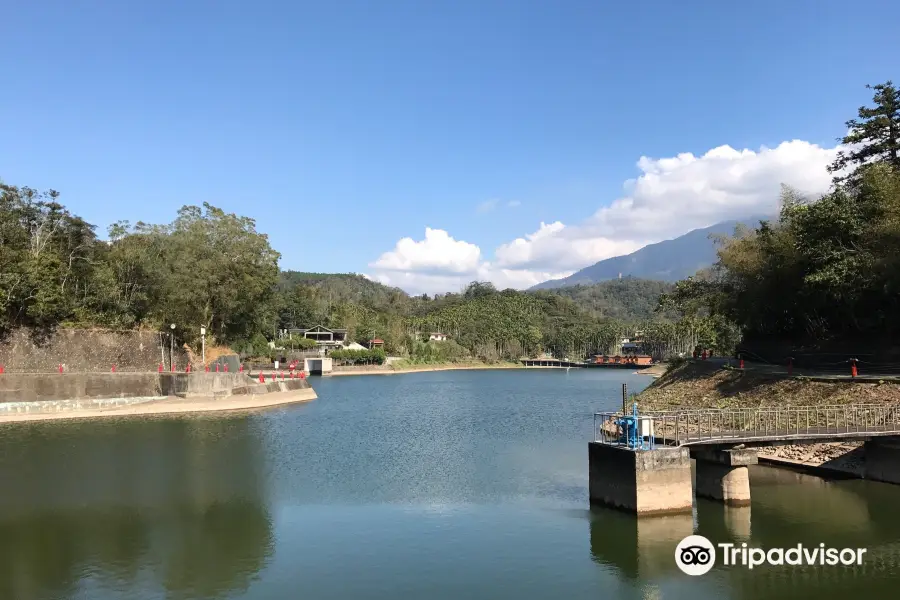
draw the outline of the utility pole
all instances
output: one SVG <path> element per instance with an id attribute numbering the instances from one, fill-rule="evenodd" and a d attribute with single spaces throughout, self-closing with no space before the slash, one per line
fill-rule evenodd
<path id="1" fill-rule="evenodd" d="M 205 357 L 205 340 L 206 328 L 205 326 L 201 326 L 200 331 L 201 331 L 202 347 L 202 362 L 205 367 L 206 362 Z"/>
<path id="2" fill-rule="evenodd" d="M 173 322 L 170 326 L 171 333 L 170 334 L 170 370 L 174 371 L 175 364 L 174 359 L 174 331 L 176 326 Z"/>

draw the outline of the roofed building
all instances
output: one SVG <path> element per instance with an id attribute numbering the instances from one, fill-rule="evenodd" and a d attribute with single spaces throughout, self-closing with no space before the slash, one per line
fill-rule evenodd
<path id="1" fill-rule="evenodd" d="M 347 339 L 347 329 L 340 328 L 332 329 L 319 325 L 308 329 L 289 329 L 290 335 L 299 335 L 306 338 L 314 340 L 320 348 L 327 348 L 334 349 L 343 347 Z"/>

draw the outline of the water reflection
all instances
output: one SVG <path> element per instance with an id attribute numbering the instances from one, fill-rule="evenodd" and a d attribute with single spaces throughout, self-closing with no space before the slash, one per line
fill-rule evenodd
<path id="1" fill-rule="evenodd" d="M 590 538 L 591 554 L 594 561 L 613 568 L 625 577 L 634 580 L 647 580 L 679 572 L 674 561 L 674 550 L 679 541 L 693 532 L 694 520 L 691 514 L 640 518 L 614 510 L 596 508 L 591 510 L 590 521 Z"/>
<path id="2" fill-rule="evenodd" d="M 892 596 L 900 579 L 900 522 L 891 516 L 895 506 L 896 488 L 883 484 L 861 481 L 831 481 L 805 474 L 762 467 L 751 472 L 752 504 L 748 507 L 732 507 L 702 499 L 695 501 L 695 516 L 640 518 L 613 510 L 593 509 L 590 516 L 590 544 L 592 560 L 616 571 L 624 579 L 643 586 L 644 593 L 681 596 L 688 585 L 694 597 L 722 597 L 755 600 L 759 599 L 834 598 L 863 593 Z M 796 547 L 799 543 L 812 550 L 821 543 L 834 548 L 868 548 L 861 566 L 800 565 L 760 566 L 751 571 L 743 567 L 723 566 L 720 554 L 715 569 L 701 579 L 694 579 L 680 573 L 675 565 L 674 550 L 680 539 L 695 532 L 716 543 L 746 544 L 766 549 Z"/>
<path id="3" fill-rule="evenodd" d="M 132 421 L 74 424 L 36 424 L 3 427 L 0 438 L 0 598 L 28 599 L 86 593 L 90 597 L 120 597 L 129 590 L 163 588 L 169 598 L 216 598 L 245 588 L 271 555 L 274 540 L 263 478 L 261 436 L 252 418 L 225 420 L 176 420 Z"/>

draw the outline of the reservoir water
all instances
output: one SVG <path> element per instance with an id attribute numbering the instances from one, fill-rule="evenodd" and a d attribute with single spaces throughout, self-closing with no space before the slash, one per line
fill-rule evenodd
<path id="1" fill-rule="evenodd" d="M 320 398 L 314 402 L 251 415 L 8 425 L 0 428 L 0 599 L 79 598 L 105 600 L 224 598 L 271 599 L 565 599 L 595 598 L 708 600 L 790 598 L 838 599 L 851 594 L 895 598 L 900 580 L 900 487 L 860 481 L 832 481 L 762 466 L 751 471 L 752 507 L 736 510 L 700 500 L 693 516 L 640 520 L 609 510 L 588 510 L 587 443 L 591 437 L 593 411 L 621 407 L 620 383 L 636 391 L 649 384 L 649 377 L 600 369 L 563 371 L 457 371 L 312 380 Z M 681 574 L 674 562 L 675 544 L 693 531 L 717 543 L 731 541 L 769 548 L 795 545 L 869 548 L 863 567 L 719 567 L 699 578 Z"/>

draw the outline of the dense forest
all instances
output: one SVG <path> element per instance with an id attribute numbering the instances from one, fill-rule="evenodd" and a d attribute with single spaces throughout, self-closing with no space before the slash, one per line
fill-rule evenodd
<path id="1" fill-rule="evenodd" d="M 734 236 L 721 240 L 717 263 L 710 270 L 678 283 L 673 291 L 662 298 L 663 304 L 685 315 L 710 314 L 729 321 L 741 330 L 746 341 L 786 340 L 800 344 L 866 339 L 868 344 L 895 337 L 900 331 L 900 128 L 900 90 L 889 82 L 873 87 L 873 106 L 859 108 L 858 117 L 847 122 L 848 135 L 841 140 L 847 149 L 840 153 L 829 169 L 835 176 L 835 187 L 821 198 L 805 198 L 790 188 L 783 188 L 779 219 L 760 223 L 758 229 L 737 231 Z"/>

